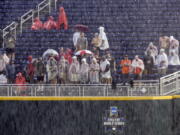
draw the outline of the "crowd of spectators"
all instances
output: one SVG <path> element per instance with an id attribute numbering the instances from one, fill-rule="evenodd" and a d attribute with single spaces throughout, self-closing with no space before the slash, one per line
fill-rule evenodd
<path id="1" fill-rule="evenodd" d="M 124 58 L 121 60 L 115 60 L 110 51 L 108 39 L 106 35 L 105 28 L 101 26 L 98 28 L 99 32 L 94 34 L 94 36 L 91 41 L 91 43 L 88 43 L 88 40 L 83 29 L 77 28 L 72 37 L 73 41 L 73 49 L 60 47 L 56 54 L 56 50 L 52 51 L 48 53 L 44 56 L 37 58 L 33 58 L 32 56 L 28 56 L 27 60 L 27 64 L 25 68 L 20 72 L 16 73 L 16 67 L 14 63 L 15 55 L 14 51 L 15 45 L 15 40 L 12 38 L 8 38 L 6 52 L 1 52 L 0 57 L 0 83 L 6 84 L 6 83 L 19 85 L 24 84 L 66 84 L 100 84 L 98 83 L 106 84 L 110 84 L 116 81 L 117 74 L 122 74 L 121 79 L 123 84 L 129 83 L 130 79 L 134 79 L 141 80 L 143 74 L 150 74 L 154 73 L 153 68 L 156 67 L 159 74 L 161 75 L 165 75 L 167 71 L 168 65 L 180 65 L 179 56 L 179 41 L 172 36 L 169 37 L 165 36 L 159 38 L 159 46 L 156 46 L 151 42 L 145 51 L 145 55 L 141 58 L 137 55 L 131 61 L 128 57 L 128 55 L 124 55 Z M 51 15 L 48 20 L 48 21 L 43 24 L 39 19 L 40 18 L 35 18 L 34 22 L 31 28 L 33 30 L 48 29 L 46 30 L 55 29 L 60 29 L 63 25 L 64 29 L 68 29 L 68 23 L 67 19 L 66 14 L 63 7 L 61 6 L 59 16 L 56 22 Z M 121 66 L 121 71 L 117 71 L 117 66 Z"/>

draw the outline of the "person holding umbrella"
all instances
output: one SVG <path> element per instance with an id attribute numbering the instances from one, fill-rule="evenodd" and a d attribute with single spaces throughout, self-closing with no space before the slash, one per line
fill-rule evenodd
<path id="1" fill-rule="evenodd" d="M 76 48 L 77 46 L 77 51 L 82 50 L 87 50 L 88 46 L 88 42 L 87 38 L 86 38 L 84 33 L 82 32 L 81 31 L 80 36 L 77 41 Z"/>

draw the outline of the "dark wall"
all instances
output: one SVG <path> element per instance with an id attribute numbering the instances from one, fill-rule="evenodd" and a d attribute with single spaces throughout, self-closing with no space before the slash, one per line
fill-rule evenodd
<path id="1" fill-rule="evenodd" d="M 4 101 L 0 102 L 0 134 L 3 135 L 67 135 L 103 135 L 102 117 L 104 116 L 105 110 L 109 109 L 110 106 L 117 106 L 122 110 L 125 115 L 127 125 L 125 129 L 125 134 L 128 135 L 172 135 L 172 130 L 173 114 L 171 101 L 166 100 L 162 101 L 21 101 Z"/>

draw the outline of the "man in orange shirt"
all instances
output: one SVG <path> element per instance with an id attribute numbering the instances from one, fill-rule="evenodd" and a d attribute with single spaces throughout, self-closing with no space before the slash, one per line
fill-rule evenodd
<path id="1" fill-rule="evenodd" d="M 131 60 L 128 59 L 128 55 L 125 55 L 124 59 L 120 61 L 122 76 L 123 83 L 124 85 L 127 81 L 128 83 L 130 70 L 131 64 Z"/>

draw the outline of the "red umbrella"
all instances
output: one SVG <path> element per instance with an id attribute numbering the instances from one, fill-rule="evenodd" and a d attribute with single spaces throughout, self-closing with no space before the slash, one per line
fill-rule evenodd
<path id="1" fill-rule="evenodd" d="M 78 29 L 79 31 L 86 32 L 88 31 L 88 26 L 80 24 L 76 24 L 78 25 L 75 25 L 75 29 Z"/>
<path id="2" fill-rule="evenodd" d="M 92 55 L 93 53 L 91 51 L 87 50 L 81 50 L 77 52 L 76 51 L 75 55 L 82 55 L 80 56 L 87 54 Z"/>

